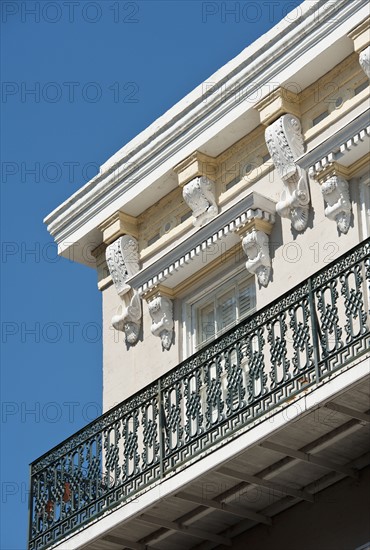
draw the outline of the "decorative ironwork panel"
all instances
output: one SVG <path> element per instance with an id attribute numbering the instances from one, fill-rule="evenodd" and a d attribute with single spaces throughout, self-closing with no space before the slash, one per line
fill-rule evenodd
<path id="1" fill-rule="evenodd" d="M 121 437 L 121 422 L 117 420 L 117 422 L 104 431 L 104 462 L 105 466 L 104 479 L 105 484 L 108 485 L 111 478 L 116 482 L 119 482 L 121 472 L 121 468 L 119 465 L 119 444 Z"/>
<path id="2" fill-rule="evenodd" d="M 205 415 L 206 419 L 206 428 L 208 428 L 216 423 L 222 421 L 224 417 L 223 412 L 224 404 L 222 397 L 221 377 L 222 371 L 223 353 L 214 360 L 205 365 L 204 370 L 205 375 L 204 375 L 206 387 L 206 411 Z"/>
<path id="3" fill-rule="evenodd" d="M 339 349 L 342 345 L 341 337 L 342 329 L 339 324 L 338 303 L 337 278 L 329 281 L 316 291 L 317 303 L 317 307 L 320 314 L 320 333 L 322 353 L 323 357 L 330 355 L 335 350 Z"/>
<path id="4" fill-rule="evenodd" d="M 270 345 L 270 353 L 272 368 L 270 375 L 271 381 L 271 388 L 273 389 L 278 387 L 289 379 L 290 375 L 289 371 L 290 363 L 287 357 L 287 346 L 286 337 L 287 331 L 286 316 L 285 311 L 276 317 L 273 321 L 267 324 L 268 334 L 268 341 Z"/>
<path id="5" fill-rule="evenodd" d="M 138 436 L 139 418 L 138 420 L 139 410 L 134 410 L 131 414 L 127 416 L 124 422 L 124 457 L 123 474 L 126 479 L 131 477 L 138 473 L 140 460 L 138 445 Z"/>
<path id="6" fill-rule="evenodd" d="M 225 354 L 225 360 L 226 362 L 225 369 L 227 373 L 227 398 L 226 396 L 227 414 L 229 415 L 242 408 L 247 404 L 244 399 L 246 394 L 246 390 L 243 372 L 242 364 L 244 356 L 241 343 L 239 342 Z"/>
<path id="7" fill-rule="evenodd" d="M 345 330 L 347 335 L 346 340 L 347 343 L 362 334 L 366 331 L 366 313 L 364 309 L 364 304 L 362 288 L 363 280 L 361 266 L 358 264 L 340 277 L 341 285 L 341 293 L 344 298 L 345 311 L 346 317 Z"/>
<path id="8" fill-rule="evenodd" d="M 144 447 L 142 455 L 143 465 L 144 467 L 152 465 L 154 463 L 159 461 L 158 451 L 160 447 L 158 435 L 158 418 L 159 412 L 156 398 L 153 398 L 150 402 L 145 404 L 142 408 L 143 439 Z"/>
<path id="9" fill-rule="evenodd" d="M 258 328 L 255 332 L 251 333 L 246 342 L 246 353 L 248 361 L 249 369 L 247 386 L 249 401 L 251 403 L 265 395 L 267 391 L 267 374 L 265 373 L 264 354 L 263 352 L 265 341 L 262 328 Z"/>
<path id="10" fill-rule="evenodd" d="M 167 453 L 182 445 L 182 440 L 183 430 L 181 410 L 182 397 L 181 384 L 180 382 L 176 382 L 170 389 L 164 392 L 164 413 L 163 417 L 166 436 L 165 440 Z"/>
<path id="11" fill-rule="evenodd" d="M 313 347 L 311 337 L 311 333 L 309 321 L 309 306 L 308 299 L 306 298 L 297 305 L 289 309 L 290 321 L 290 327 L 292 331 L 294 352 L 292 360 L 293 366 L 293 376 L 294 376 L 300 373 L 305 369 L 310 368 L 313 364 Z"/>
<path id="12" fill-rule="evenodd" d="M 186 401 L 186 421 L 185 425 L 186 441 L 190 441 L 194 437 L 203 432 L 203 418 L 201 400 L 201 373 L 199 369 L 196 369 L 192 374 L 184 379 L 184 394 Z"/>
<path id="13" fill-rule="evenodd" d="M 128 502 L 153 484 L 217 448 L 225 439 L 235 437 L 276 407 L 289 403 L 293 397 L 349 364 L 352 360 L 365 354 L 370 348 L 369 297 L 370 273 L 370 241 L 367 240 L 274 302 L 233 328 L 159 379 L 99 418 L 33 463 L 31 467 L 31 492 L 29 550 L 44 550 L 97 519 L 100 514 L 107 513 Z"/>

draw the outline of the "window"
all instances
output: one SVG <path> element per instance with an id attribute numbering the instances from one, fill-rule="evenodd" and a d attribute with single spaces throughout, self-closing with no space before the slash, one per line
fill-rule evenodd
<path id="1" fill-rule="evenodd" d="M 314 126 L 318 124 L 325 118 L 330 115 L 328 109 L 317 116 L 313 119 L 312 126 Z"/>
<path id="2" fill-rule="evenodd" d="M 254 278 L 244 271 L 240 275 L 227 280 L 205 296 L 197 301 L 191 306 L 192 312 L 192 329 L 193 351 L 196 351 L 217 337 L 247 316 L 255 311 L 255 291 Z"/>

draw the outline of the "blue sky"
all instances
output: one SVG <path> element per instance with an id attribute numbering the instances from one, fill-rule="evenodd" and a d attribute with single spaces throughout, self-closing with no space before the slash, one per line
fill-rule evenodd
<path id="1" fill-rule="evenodd" d="M 290 20 L 297 16 L 299 1 L 145 1 L 3 1 L 1 5 L 1 117 L 1 173 L 2 305 L 1 400 L 1 550 L 25 550 L 27 535 L 28 464 L 100 414 L 102 383 L 101 301 L 94 270 L 57 257 L 56 250 L 43 222 L 45 216 L 93 176 L 103 162 L 165 111 L 290 12 Z"/>

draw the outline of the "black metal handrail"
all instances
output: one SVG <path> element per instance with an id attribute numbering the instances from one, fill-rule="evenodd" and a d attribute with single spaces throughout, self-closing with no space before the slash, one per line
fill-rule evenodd
<path id="1" fill-rule="evenodd" d="M 237 325 L 167 373 L 94 421 L 31 464 L 30 525 L 29 550 L 46 548 L 133 498 L 147 487 L 212 451 L 226 438 L 237 437 L 251 422 L 282 405 L 363 354 L 370 348 L 369 291 L 364 280 L 370 281 L 370 243 L 368 239 L 275 301 Z"/>

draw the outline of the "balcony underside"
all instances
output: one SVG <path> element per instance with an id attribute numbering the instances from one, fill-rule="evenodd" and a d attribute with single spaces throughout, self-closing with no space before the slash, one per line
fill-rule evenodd
<path id="1" fill-rule="evenodd" d="M 362 376 L 369 368 L 370 358 L 364 358 L 359 364 L 346 371 L 305 397 L 295 401 L 248 432 L 247 439 L 241 437 L 239 451 L 230 459 L 231 454 L 236 450 L 235 441 L 227 443 L 215 453 L 214 461 L 219 463 L 210 470 L 207 456 L 188 468 L 188 477 L 194 476 L 186 484 L 179 473 L 172 478 L 172 490 L 165 487 L 151 497 L 138 496 L 135 500 L 115 512 L 115 527 L 107 529 L 104 518 L 94 526 L 103 531 L 97 536 L 93 527 L 56 547 L 65 550 L 72 548 L 87 548 L 91 550 L 148 550 L 152 549 L 169 550 L 207 550 L 231 545 L 234 538 L 260 524 L 269 525 L 273 536 L 274 516 L 304 501 L 314 506 L 323 490 L 345 478 L 361 479 L 361 470 L 370 464 L 369 433 L 369 376 Z M 306 404 L 317 403 L 308 411 L 302 411 Z M 350 386 L 347 381 L 359 376 L 359 380 Z M 248 438 L 253 442 L 241 451 Z M 144 504 L 153 497 L 151 505 Z M 131 517 L 123 517 L 131 512 Z"/>

